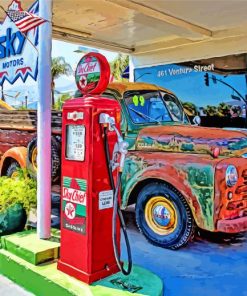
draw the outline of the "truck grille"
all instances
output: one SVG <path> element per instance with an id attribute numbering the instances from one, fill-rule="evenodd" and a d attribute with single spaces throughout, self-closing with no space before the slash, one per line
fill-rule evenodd
<path id="1" fill-rule="evenodd" d="M 243 170 L 241 178 L 242 176 L 243 180 L 243 181 L 241 185 L 237 187 L 236 191 L 234 192 L 237 194 L 241 195 L 242 199 L 247 199 L 247 170 Z"/>

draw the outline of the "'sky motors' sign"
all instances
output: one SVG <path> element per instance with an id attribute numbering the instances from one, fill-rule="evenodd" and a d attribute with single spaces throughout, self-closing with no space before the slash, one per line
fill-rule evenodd
<path id="1" fill-rule="evenodd" d="M 4 85 L 3 84 L 6 79 L 11 85 L 20 77 L 24 83 L 29 75 L 31 77 L 35 80 L 37 79 L 38 69 L 38 54 L 34 47 L 38 45 L 38 27 L 35 28 L 27 32 L 27 37 L 21 33 L 12 20 L 6 15 L 3 23 L 0 23 L 0 85 Z M 9 6 L 8 10 L 14 10 L 18 11 L 22 10 L 20 1 L 14 0 Z M 38 4 L 38 0 L 29 8 L 29 12 L 37 15 L 39 7 Z"/>

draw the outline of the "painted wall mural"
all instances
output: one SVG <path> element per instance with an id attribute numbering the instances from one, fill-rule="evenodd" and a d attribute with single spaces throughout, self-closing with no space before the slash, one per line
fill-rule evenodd
<path id="1" fill-rule="evenodd" d="M 135 69 L 135 81 L 152 83 L 163 87 L 173 91 L 182 102 L 187 114 L 192 119 L 195 115 L 199 115 L 202 121 L 202 125 L 208 126 L 225 127 L 246 127 L 246 112 L 247 84 L 246 75 L 243 69 L 239 70 L 233 69 L 229 70 L 227 62 L 221 64 L 221 69 L 217 65 L 217 58 L 213 59 L 207 60 L 196 62 L 198 61 L 176 64 L 162 65 Z M 231 60 L 231 56 L 225 61 Z"/>

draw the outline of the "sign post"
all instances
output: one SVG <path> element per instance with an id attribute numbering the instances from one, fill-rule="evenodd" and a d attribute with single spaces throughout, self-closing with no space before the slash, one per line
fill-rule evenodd
<path id="1" fill-rule="evenodd" d="M 46 239 L 50 237 L 51 201 L 51 55 L 52 33 L 52 0 L 39 0 L 39 16 L 48 21 L 39 27 L 39 36 L 40 40 L 39 45 L 39 63 L 38 67 L 39 71 L 38 80 L 39 97 L 38 106 L 38 125 L 37 134 L 38 152 L 37 189 L 37 233 L 39 238 Z"/>

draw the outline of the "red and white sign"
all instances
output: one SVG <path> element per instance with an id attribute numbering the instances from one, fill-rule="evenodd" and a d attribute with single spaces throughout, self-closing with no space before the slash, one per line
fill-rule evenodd
<path id="1" fill-rule="evenodd" d="M 79 112 L 73 111 L 75 112 L 68 112 L 67 115 L 67 119 L 76 121 L 81 119 L 82 121 L 84 117 L 84 113 L 83 112 Z"/>
<path id="2" fill-rule="evenodd" d="M 110 67 L 108 62 L 104 56 L 98 53 L 91 52 L 85 55 L 79 62 L 76 69 L 75 73 L 75 77 L 78 89 L 84 94 L 101 94 L 106 88 L 109 82 L 110 74 Z"/>
<path id="3" fill-rule="evenodd" d="M 94 73 L 100 73 L 100 65 L 98 61 L 96 60 L 93 61 L 95 62 L 91 62 L 92 60 L 92 58 L 86 60 L 84 59 L 83 58 L 83 63 L 79 63 L 77 68 L 77 72 L 76 75 L 82 75 Z"/>
<path id="4" fill-rule="evenodd" d="M 86 206 L 86 192 L 82 191 L 76 189 L 63 187 L 63 200 L 72 202 L 78 204 L 80 204 Z"/>
<path id="5" fill-rule="evenodd" d="M 67 203 L 65 207 L 65 213 L 66 217 L 70 219 L 74 219 L 76 215 L 76 210 L 73 204 L 71 203 Z"/>

